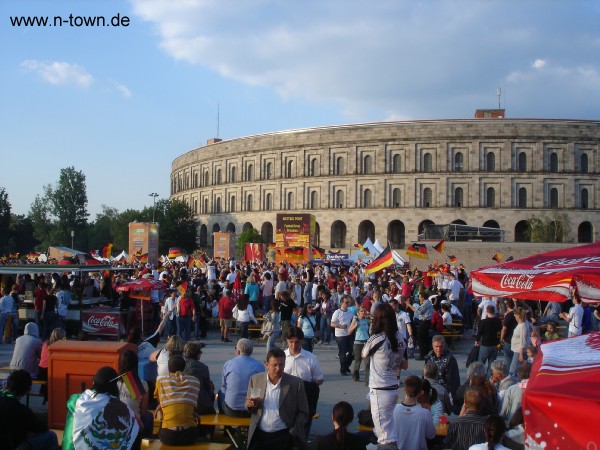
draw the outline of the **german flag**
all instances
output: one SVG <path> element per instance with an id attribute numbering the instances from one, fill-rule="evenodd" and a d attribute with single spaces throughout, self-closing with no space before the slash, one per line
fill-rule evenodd
<path id="1" fill-rule="evenodd" d="M 109 259 L 112 253 L 113 244 L 112 243 L 108 243 L 107 245 L 103 247 L 100 253 L 100 257 Z"/>
<path id="2" fill-rule="evenodd" d="M 196 262 L 196 260 L 191 256 L 189 256 L 187 263 L 187 267 L 190 268 L 194 266 Z"/>
<path id="3" fill-rule="evenodd" d="M 137 260 L 141 263 L 147 263 L 149 259 L 148 257 L 148 253 L 145 253 L 138 256 L 136 254 Z"/>
<path id="4" fill-rule="evenodd" d="M 182 256 L 183 253 L 181 249 L 179 248 L 170 248 L 169 250 L 168 257 L 169 259 L 173 259 L 179 257 L 177 256 Z"/>
<path id="5" fill-rule="evenodd" d="M 304 247 L 296 246 L 292 247 L 289 247 L 284 249 L 284 253 L 286 254 L 303 255 L 305 250 Z"/>
<path id="6" fill-rule="evenodd" d="M 353 245 L 357 248 L 367 256 L 370 256 L 370 252 L 368 248 L 366 248 L 362 245 L 358 243 Z"/>
<path id="7" fill-rule="evenodd" d="M 313 245 L 312 248 L 313 257 L 316 259 L 321 259 L 325 258 L 325 251 L 324 249 Z"/>
<path id="8" fill-rule="evenodd" d="M 427 249 L 425 244 L 419 244 L 415 243 L 415 244 L 410 245 L 406 251 L 407 255 L 423 259 L 428 259 Z"/>
<path id="9" fill-rule="evenodd" d="M 201 256 L 203 262 L 206 264 L 209 262 L 210 262 L 210 258 L 208 256 L 205 252 L 201 252 L 200 254 L 200 258 Z"/>
<path id="10" fill-rule="evenodd" d="M 41 255 L 41 254 L 36 252 L 32 252 L 32 253 L 27 254 L 26 259 L 32 261 L 30 260 L 34 260 L 40 257 Z"/>
<path id="11" fill-rule="evenodd" d="M 390 247 L 388 245 L 380 255 L 365 267 L 365 274 L 369 274 L 377 272 L 393 264 L 393 255 Z"/>
<path id="12" fill-rule="evenodd" d="M 188 282 L 186 281 L 182 283 L 177 287 L 177 289 L 182 297 L 184 295 L 185 295 L 186 292 L 188 287 Z"/>
<path id="13" fill-rule="evenodd" d="M 501 263 L 502 261 L 502 254 L 498 252 L 497 253 L 496 252 L 492 258 L 492 260 L 497 261 L 495 262 Z"/>
<path id="14" fill-rule="evenodd" d="M 451 263 L 453 264 L 457 262 L 457 257 L 453 255 L 448 255 L 448 257 Z"/>
<path id="15" fill-rule="evenodd" d="M 439 253 L 442 253 L 445 247 L 445 240 L 442 240 L 437 244 L 432 247 Z"/>

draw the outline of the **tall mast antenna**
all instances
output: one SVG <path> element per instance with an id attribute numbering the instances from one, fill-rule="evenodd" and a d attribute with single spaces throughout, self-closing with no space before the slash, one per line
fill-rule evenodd
<path id="1" fill-rule="evenodd" d="M 501 87 L 498 87 L 497 89 L 498 105 L 498 109 L 501 109 Z"/>

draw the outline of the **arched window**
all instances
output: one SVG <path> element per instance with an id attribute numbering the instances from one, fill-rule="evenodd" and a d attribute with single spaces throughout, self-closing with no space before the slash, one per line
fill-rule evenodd
<path id="1" fill-rule="evenodd" d="M 335 172 L 336 175 L 344 175 L 344 161 L 343 157 L 339 156 L 341 157 L 337 157 L 336 161 Z"/>
<path id="2" fill-rule="evenodd" d="M 346 233 L 347 231 L 345 223 L 339 220 L 333 222 L 331 229 L 331 242 L 330 246 L 333 248 L 341 248 L 345 247 Z"/>
<path id="3" fill-rule="evenodd" d="M 265 196 L 265 208 L 263 208 L 267 211 L 270 211 L 272 208 L 272 197 L 271 193 L 267 193 Z"/>
<path id="4" fill-rule="evenodd" d="M 254 165 L 250 164 L 247 167 L 247 181 L 253 181 L 254 174 L 253 173 L 253 166 Z"/>
<path id="5" fill-rule="evenodd" d="M 292 178 L 293 176 L 293 161 L 291 160 L 290 159 L 287 163 L 286 177 L 288 178 Z"/>
<path id="6" fill-rule="evenodd" d="M 344 202 L 344 194 L 343 190 L 339 189 L 341 190 L 337 190 L 335 198 L 335 203 L 334 207 L 337 208 L 343 208 Z"/>
<path id="7" fill-rule="evenodd" d="M 459 172 L 463 171 L 463 155 L 461 152 L 457 152 L 454 157 L 454 171 Z"/>
<path id="8" fill-rule="evenodd" d="M 217 172 L 216 176 L 217 180 L 216 179 L 216 184 L 221 184 L 222 182 L 222 174 L 221 169 L 218 169 Z"/>
<path id="9" fill-rule="evenodd" d="M 372 162 L 372 158 L 370 155 L 366 155 L 364 158 L 364 163 L 363 161 L 364 167 L 363 165 L 364 170 L 363 173 L 366 174 L 371 174 L 373 171 Z"/>
<path id="10" fill-rule="evenodd" d="M 287 209 L 291 210 L 294 209 L 295 209 L 294 201 L 294 197 L 293 192 L 288 192 L 287 195 Z"/>
<path id="11" fill-rule="evenodd" d="M 558 171 L 558 157 L 557 153 L 554 152 L 550 154 L 550 158 L 549 171 L 553 173 L 557 173 Z"/>
<path id="12" fill-rule="evenodd" d="M 486 171 L 489 172 L 494 172 L 495 170 L 495 154 L 492 152 L 488 152 L 486 156 Z"/>
<path id="13" fill-rule="evenodd" d="M 400 207 L 400 199 L 401 193 L 399 188 L 394 188 L 392 194 L 392 207 Z"/>
<path id="14" fill-rule="evenodd" d="M 230 182 L 235 183 L 236 181 L 236 167 L 231 167 L 230 172 Z"/>
<path id="15" fill-rule="evenodd" d="M 554 209 L 558 209 L 559 199 L 558 189 L 554 188 L 553 187 L 550 191 L 550 208 Z"/>
<path id="16" fill-rule="evenodd" d="M 582 153 L 580 157 L 580 172 L 583 173 L 588 173 L 588 157 L 587 153 Z"/>
<path id="17" fill-rule="evenodd" d="M 215 213 L 221 213 L 221 199 L 219 196 L 216 200 L 215 207 Z"/>
<path id="18" fill-rule="evenodd" d="M 584 189 L 581 190 L 581 194 L 580 198 L 581 208 L 584 209 L 588 209 L 588 190 L 584 188 Z"/>
<path id="19" fill-rule="evenodd" d="M 233 212 L 232 213 L 236 211 L 236 198 L 235 196 L 231 196 L 230 199 L 229 212 Z"/>
<path id="20" fill-rule="evenodd" d="M 317 191 L 312 191 L 310 195 L 310 209 L 316 209 L 318 205 L 318 195 Z"/>
<path id="21" fill-rule="evenodd" d="M 199 177 L 198 173 L 195 173 L 194 176 L 194 188 L 198 188 L 199 186 Z"/>
<path id="22" fill-rule="evenodd" d="M 198 214 L 198 200 L 196 199 L 194 199 L 194 214 Z"/>
<path id="23" fill-rule="evenodd" d="M 461 187 L 457 187 L 454 192 L 454 202 L 453 206 L 460 208 L 463 207 L 463 190 Z"/>
<path id="24" fill-rule="evenodd" d="M 310 163 L 310 176 L 316 177 L 317 175 L 318 177 L 318 162 L 317 158 L 313 158 Z"/>
<path id="25" fill-rule="evenodd" d="M 273 178 L 273 174 L 272 163 L 270 162 L 269 161 L 266 165 L 266 177 L 267 179 L 271 179 Z"/>
<path id="26" fill-rule="evenodd" d="M 486 192 L 486 202 L 485 206 L 491 208 L 495 207 L 495 190 L 493 187 L 489 187 Z"/>
<path id="27" fill-rule="evenodd" d="M 423 172 L 428 173 L 432 172 L 433 170 L 433 162 L 431 153 L 425 153 L 423 157 Z"/>
<path id="28" fill-rule="evenodd" d="M 363 207 L 366 208 L 371 208 L 373 207 L 372 202 L 372 193 L 370 189 L 365 189 L 363 192 Z"/>
<path id="29" fill-rule="evenodd" d="M 207 171 L 204 172 L 204 177 L 203 186 L 208 186 L 209 182 L 209 172 Z"/>
<path id="30" fill-rule="evenodd" d="M 202 212 L 203 214 L 207 214 L 208 212 L 208 200 L 206 197 L 203 201 Z"/>
<path id="31" fill-rule="evenodd" d="M 253 209 L 253 198 L 252 194 L 249 194 L 247 197 L 246 207 L 247 211 L 252 211 Z"/>
<path id="32" fill-rule="evenodd" d="M 527 170 L 527 156 L 525 152 L 521 152 L 518 156 L 518 172 L 526 172 Z"/>
<path id="33" fill-rule="evenodd" d="M 518 192 L 518 207 L 521 208 L 526 208 L 527 206 L 527 189 L 523 187 L 521 187 Z"/>
<path id="34" fill-rule="evenodd" d="M 432 190 L 429 188 L 425 188 L 423 191 L 422 207 L 431 207 L 433 206 L 432 201 Z"/>
<path id="35" fill-rule="evenodd" d="M 392 173 L 398 174 L 401 170 L 400 163 L 400 156 L 399 154 L 395 154 L 393 157 L 392 162 Z"/>

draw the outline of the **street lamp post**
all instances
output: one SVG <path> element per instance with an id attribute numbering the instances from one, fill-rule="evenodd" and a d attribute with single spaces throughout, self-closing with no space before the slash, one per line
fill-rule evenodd
<path id="1" fill-rule="evenodd" d="M 73 230 L 71 230 L 71 247 L 73 250 L 74 246 L 74 241 L 75 231 Z"/>
<path id="2" fill-rule="evenodd" d="M 150 193 L 149 196 L 153 197 L 153 216 L 152 221 L 154 224 L 155 220 L 156 204 L 156 197 L 160 196 L 159 195 L 158 193 Z"/>

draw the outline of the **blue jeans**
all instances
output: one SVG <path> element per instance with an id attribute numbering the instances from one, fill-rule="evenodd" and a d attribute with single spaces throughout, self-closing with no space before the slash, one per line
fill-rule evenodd
<path id="1" fill-rule="evenodd" d="M 268 337 L 266 350 L 268 351 L 274 348 L 276 348 L 276 342 L 278 337 L 279 337 L 280 332 L 279 330 L 277 331 L 273 331 Z"/>
<path id="2" fill-rule="evenodd" d="M 522 363 L 523 362 L 519 361 L 519 356 L 522 354 L 518 352 L 514 352 L 510 366 L 509 373 L 514 376 L 516 376 L 518 368 L 519 368 Z M 524 352 L 524 350 L 521 351 Z"/>
<path id="3" fill-rule="evenodd" d="M 177 323 L 175 318 L 171 320 L 167 320 L 166 330 L 167 332 L 167 336 L 170 337 L 174 335 L 177 335 Z"/>
<path id="4" fill-rule="evenodd" d="M 312 353 L 313 351 L 313 337 L 306 337 L 306 335 L 303 339 L 302 345 L 302 349 Z"/>
<path id="5" fill-rule="evenodd" d="M 509 369 L 512 362 L 513 354 L 511 347 L 510 342 L 506 342 L 503 344 L 503 351 L 506 364 L 506 365 Z"/>
<path id="6" fill-rule="evenodd" d="M 478 361 L 482 363 L 487 366 L 488 375 L 489 375 L 491 363 L 496 360 L 498 351 L 496 346 L 486 346 L 480 345 L 479 356 Z"/>
<path id="7" fill-rule="evenodd" d="M 321 337 L 321 342 L 329 344 L 331 341 L 332 330 L 331 327 L 331 318 L 326 316 L 327 315 L 321 315 L 320 323 Z"/>
<path id="8" fill-rule="evenodd" d="M 9 337 L 7 343 L 11 343 L 11 339 L 12 337 L 12 341 L 15 341 L 17 337 L 18 325 L 19 320 L 17 313 L 9 313 L 5 314 L 0 314 L 0 344 L 4 336 L 4 332 L 6 324 L 10 320 L 12 320 L 12 327 L 11 338 Z"/>
<path id="9" fill-rule="evenodd" d="M 189 340 L 191 335 L 191 331 L 192 317 L 190 316 L 178 316 L 177 319 L 178 333 L 180 338 L 185 342 Z"/>
<path id="10" fill-rule="evenodd" d="M 249 336 L 249 332 L 248 330 L 249 326 L 249 322 L 238 322 L 240 330 L 240 338 L 246 338 L 246 340 Z"/>

